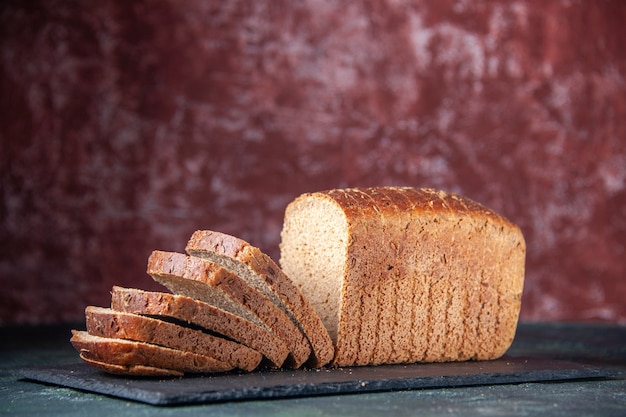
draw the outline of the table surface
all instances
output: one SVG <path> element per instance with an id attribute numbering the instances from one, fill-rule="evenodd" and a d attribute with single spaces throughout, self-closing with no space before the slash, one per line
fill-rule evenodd
<path id="1" fill-rule="evenodd" d="M 597 380 L 571 380 L 567 381 L 415 390 L 274 400 L 245 401 L 214 404 L 170 407 L 158 407 L 81 391 L 23 380 L 18 373 L 23 367 L 56 364 L 73 364 L 81 361 L 69 342 L 70 325 L 30 327 L 0 327 L 0 416 L 62 415 L 119 416 L 131 415 L 168 416 L 208 415 L 217 416 L 271 415 L 276 416 L 373 416 L 384 415 L 463 416 L 486 415 L 572 416 L 583 415 L 626 416 L 626 326 L 601 324 L 561 323 L 521 323 L 515 340 L 507 355 L 567 360 L 611 369 L 615 377 Z"/>

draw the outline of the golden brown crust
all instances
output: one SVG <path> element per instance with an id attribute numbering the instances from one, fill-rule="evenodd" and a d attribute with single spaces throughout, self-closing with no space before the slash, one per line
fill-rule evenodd
<path id="1" fill-rule="evenodd" d="M 327 331 L 319 317 L 308 301 L 290 279 L 273 260 L 259 249 L 236 237 L 213 231 L 200 230 L 194 233 L 187 244 L 186 251 L 195 256 L 201 256 L 205 252 L 212 252 L 229 257 L 245 264 L 261 279 L 266 282 L 294 316 L 295 323 L 300 326 L 311 344 L 312 356 L 307 365 L 314 367 L 320 367 L 331 361 L 334 354 L 333 344 Z"/>
<path id="2" fill-rule="evenodd" d="M 373 187 L 369 188 L 336 189 L 304 194 L 303 196 L 329 198 L 341 206 L 348 217 L 369 215 L 378 216 L 393 216 L 410 208 L 415 216 L 425 213 L 444 214 L 467 214 L 483 216 L 489 218 L 495 222 L 502 222 L 512 227 L 518 227 L 494 211 L 468 198 L 456 194 L 428 188 L 396 187 Z"/>
<path id="3" fill-rule="evenodd" d="M 290 351 L 290 358 L 285 365 L 298 368 L 309 358 L 311 351 L 308 341 L 304 335 L 283 311 L 258 290 L 247 284 L 242 278 L 211 261 L 178 253 L 159 251 L 154 251 L 148 259 L 148 272 L 154 279 L 168 287 L 174 293 L 191 296 L 195 299 L 204 301 L 200 291 L 191 285 L 196 282 L 208 285 L 214 291 L 219 291 L 225 296 L 233 300 L 253 314 L 280 338 L 284 341 Z M 169 285 L 169 279 L 176 279 L 177 285 Z"/>
<path id="4" fill-rule="evenodd" d="M 185 352 L 151 344 L 120 339 L 114 339 L 94 336 L 84 331 L 72 330 L 71 343 L 82 356 L 89 360 L 127 367 L 134 366 L 145 366 L 154 368 L 169 369 L 185 373 L 215 373 L 224 372 L 234 369 L 229 365 L 210 357 L 189 352 Z"/>
<path id="5" fill-rule="evenodd" d="M 176 324 L 145 316 L 116 311 L 111 309 L 89 306 L 86 310 L 86 326 L 89 334 L 97 336 L 118 339 L 124 339 L 145 342 L 211 357 L 243 370 L 252 371 L 258 366 L 262 358 L 260 353 L 250 348 L 235 342 Z"/>
<path id="6" fill-rule="evenodd" d="M 199 326 L 205 329 L 225 336 L 258 351 L 265 356 L 273 367 L 280 367 L 289 353 L 285 343 L 268 330 L 238 316 L 211 305 L 188 297 L 158 292 L 153 292 L 124 288 L 115 286 L 112 292 L 112 309 L 136 314 L 162 316 L 170 317 Z"/>

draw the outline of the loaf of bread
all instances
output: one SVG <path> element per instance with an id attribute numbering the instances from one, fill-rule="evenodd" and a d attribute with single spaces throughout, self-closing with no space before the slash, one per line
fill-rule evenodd
<path id="1" fill-rule="evenodd" d="M 307 361 L 311 353 L 311 349 L 308 340 L 300 329 L 287 315 L 284 311 L 277 306 L 267 297 L 257 289 L 249 285 L 246 281 L 236 274 L 223 268 L 212 261 L 175 252 L 153 251 L 148 260 L 147 273 L 175 294 L 187 296 L 210 304 L 252 321 L 261 326 L 265 326 L 285 342 L 290 351 L 289 357 L 283 366 L 297 368 Z"/>
<path id="2" fill-rule="evenodd" d="M 304 194 L 287 206 L 280 244 L 280 264 L 283 270 L 299 288 L 320 316 L 335 345 L 334 366 L 495 359 L 506 351 L 514 338 L 520 307 L 524 276 L 525 241 L 519 228 L 498 214 L 467 198 L 429 189 L 384 187 L 335 190 Z"/>
<path id="3" fill-rule="evenodd" d="M 198 230 L 190 238 L 183 253 L 154 251 L 148 260 L 147 273 L 167 288 L 171 293 L 116 287 L 111 291 L 111 308 L 86 307 L 87 332 L 74 331 L 71 341 L 85 362 L 109 373 L 151 376 L 179 376 L 189 373 L 224 372 L 233 369 L 251 371 L 261 367 L 344 366 L 496 359 L 507 350 L 515 336 L 524 278 L 525 241 L 519 228 L 498 214 L 469 199 L 439 191 L 398 187 L 332 190 L 301 195 L 286 207 L 280 246 L 280 267 L 267 255 L 244 240 L 214 231 Z"/>

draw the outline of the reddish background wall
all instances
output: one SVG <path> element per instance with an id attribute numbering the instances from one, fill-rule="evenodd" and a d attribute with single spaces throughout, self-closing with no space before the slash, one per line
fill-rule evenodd
<path id="1" fill-rule="evenodd" d="M 158 289 L 144 272 L 147 255 L 154 249 L 181 251 L 195 229 L 211 228 L 243 237 L 276 257 L 284 206 L 302 192 L 338 187 L 392 184 L 435 187 L 463 194 L 492 207 L 520 225 L 527 239 L 528 257 L 522 320 L 604 320 L 626 322 L 626 29 L 626 4 L 622 1 L 313 1 L 117 1 L 3 1 L 0 6 L 0 132 L 1 136 L 0 275 L 0 323 L 82 321 L 85 304 L 107 305 L 112 284 Z"/>

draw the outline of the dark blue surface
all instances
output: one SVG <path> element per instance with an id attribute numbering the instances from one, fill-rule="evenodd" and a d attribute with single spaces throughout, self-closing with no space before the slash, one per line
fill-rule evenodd
<path id="1" fill-rule="evenodd" d="M 80 390 L 26 381 L 20 373 L 32 366 L 40 367 L 50 365 L 85 369 L 69 343 L 69 327 L 8 328 L 0 329 L 0 415 L 30 416 L 37 415 L 87 415 L 91 417 L 136 415 L 167 416 L 213 415 L 217 416 L 274 415 L 314 416 L 335 415 L 360 416 L 447 415 L 471 416 L 488 415 L 520 415 L 563 416 L 592 415 L 625 416 L 626 409 L 626 327 L 602 325 L 548 324 L 522 324 L 509 355 L 530 357 L 534 363 L 546 365 L 540 359 L 556 358 L 607 370 L 614 374 L 612 378 L 513 383 L 470 386 L 445 386 L 384 392 L 362 392 L 372 388 L 366 383 L 363 391 L 353 395 L 298 396 L 293 398 L 219 402 L 214 404 L 160 407 Z M 360 383 L 368 382 L 353 370 L 343 376 Z M 560 371 L 547 369 L 556 378 Z"/>

